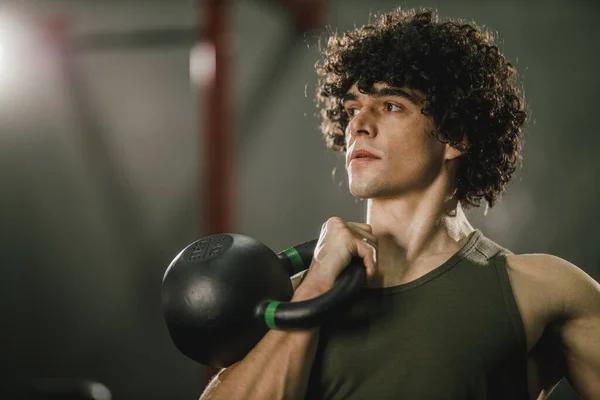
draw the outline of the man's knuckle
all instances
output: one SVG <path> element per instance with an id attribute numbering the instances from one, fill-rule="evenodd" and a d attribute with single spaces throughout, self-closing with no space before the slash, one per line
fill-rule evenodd
<path id="1" fill-rule="evenodd" d="M 337 224 L 344 223 L 343 219 L 337 216 L 333 216 L 329 218 L 327 222 L 328 226 L 330 224 Z"/>
<path id="2" fill-rule="evenodd" d="M 354 241 L 356 238 L 352 232 L 348 229 L 343 229 L 339 234 L 342 239 L 347 242 L 354 242 Z"/>

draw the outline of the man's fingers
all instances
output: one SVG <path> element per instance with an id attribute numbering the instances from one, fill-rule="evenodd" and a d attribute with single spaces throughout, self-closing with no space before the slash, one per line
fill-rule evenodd
<path id="1" fill-rule="evenodd" d="M 353 234 L 360 239 L 367 238 L 368 243 L 376 247 L 377 245 L 377 240 L 376 236 L 372 233 L 372 229 L 370 225 L 366 224 L 351 223 L 347 223 L 348 227 Z"/>
<path id="2" fill-rule="evenodd" d="M 372 228 L 369 224 L 353 222 L 347 222 L 347 225 L 350 227 L 356 227 L 369 232 L 372 233 Z"/>
<path id="3" fill-rule="evenodd" d="M 362 258 L 366 268 L 367 278 L 371 278 L 374 277 L 377 269 L 377 254 L 378 248 L 377 237 L 372 232 L 372 227 L 367 224 L 352 222 L 346 222 L 347 226 L 357 239 L 357 254 Z"/>
<path id="4" fill-rule="evenodd" d="M 365 265 L 366 269 L 367 278 L 371 278 L 375 276 L 377 268 L 377 248 L 369 243 L 360 240 L 357 244 L 357 250 L 358 256 L 362 258 Z"/>
<path id="5" fill-rule="evenodd" d="M 377 253 L 378 251 L 377 238 L 373 233 L 373 229 L 369 224 L 354 222 L 347 222 L 339 217 L 331 217 L 322 226 L 318 244 L 315 250 L 313 261 L 317 261 L 316 265 L 331 257 L 336 260 L 335 253 L 344 252 L 343 247 L 345 247 L 350 254 L 346 253 L 339 261 L 346 266 L 350 258 L 345 258 L 354 254 L 362 258 L 365 267 L 368 280 L 376 276 L 377 264 Z M 336 248 L 337 246 L 338 250 L 331 250 Z"/>

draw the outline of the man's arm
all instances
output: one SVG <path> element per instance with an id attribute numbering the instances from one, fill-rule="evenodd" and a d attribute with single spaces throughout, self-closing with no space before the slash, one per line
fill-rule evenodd
<path id="1" fill-rule="evenodd" d="M 269 331 L 246 357 L 239 362 L 219 372 L 210 382 L 199 400 L 240 399 L 248 400 L 255 399 L 303 399 L 304 397 L 318 341 L 318 327 L 312 330 L 297 332 Z M 315 297 L 320 294 L 302 290 L 295 292 L 292 301 L 300 301 Z M 292 285 L 295 291 L 305 274 L 300 273 L 292 277 Z"/>
<path id="2" fill-rule="evenodd" d="M 552 290 L 562 301 L 562 306 L 559 312 L 560 320 L 556 322 L 567 370 L 565 375 L 577 393 L 586 400 L 600 400 L 600 284 L 593 279 L 578 267 L 558 257 L 540 254 L 536 256 L 535 262 L 545 264 L 547 271 L 552 274 Z"/>
<path id="3" fill-rule="evenodd" d="M 563 290 L 562 297 L 564 301 L 564 319 L 560 326 L 560 330 L 567 367 L 567 378 L 578 394 L 587 400 L 600 400 L 600 284 L 594 280 L 582 270 L 570 263 L 557 257 L 552 257 L 554 263 L 562 272 Z"/>
<path id="4" fill-rule="evenodd" d="M 319 327 L 310 330 L 289 332 L 270 330 L 262 339 L 240 362 L 224 371 L 212 381 L 200 400 L 271 399 L 304 399 L 307 388 L 308 381 L 316 353 L 319 333 Z M 354 256 L 362 257 L 365 267 L 367 282 L 377 275 L 377 240 L 369 224 L 347 222 L 338 217 L 333 217 L 323 224 L 311 264 L 301 285 L 295 290 L 292 301 L 303 301 L 319 296 L 332 289 L 339 274 L 347 267 Z M 294 277 L 299 282 L 303 275 L 299 274 Z M 369 239 L 367 244 L 363 238 Z M 295 286 L 294 278 L 291 285 Z"/>

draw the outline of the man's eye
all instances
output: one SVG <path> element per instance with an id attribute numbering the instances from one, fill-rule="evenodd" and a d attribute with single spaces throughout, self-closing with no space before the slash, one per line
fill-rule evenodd
<path id="1" fill-rule="evenodd" d="M 389 103 L 387 103 L 385 104 L 387 112 L 388 111 L 391 112 L 401 111 L 402 109 L 402 107 L 395 104 Z"/>
<path id="2" fill-rule="evenodd" d="M 349 117 L 353 117 L 354 116 L 358 113 L 358 109 L 356 108 L 347 108 L 346 111 Z"/>

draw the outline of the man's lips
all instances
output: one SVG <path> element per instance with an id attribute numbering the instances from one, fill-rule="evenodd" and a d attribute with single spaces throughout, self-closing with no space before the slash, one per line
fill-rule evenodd
<path id="1" fill-rule="evenodd" d="M 349 164 L 351 165 L 358 164 L 363 164 L 378 161 L 376 160 L 380 160 L 378 158 L 368 157 L 364 157 L 360 158 L 355 158 L 351 160 Z"/>
<path id="2" fill-rule="evenodd" d="M 379 158 L 369 151 L 364 149 L 357 149 L 352 152 L 350 160 L 350 163 L 360 163 L 374 161 L 379 159 Z"/>

